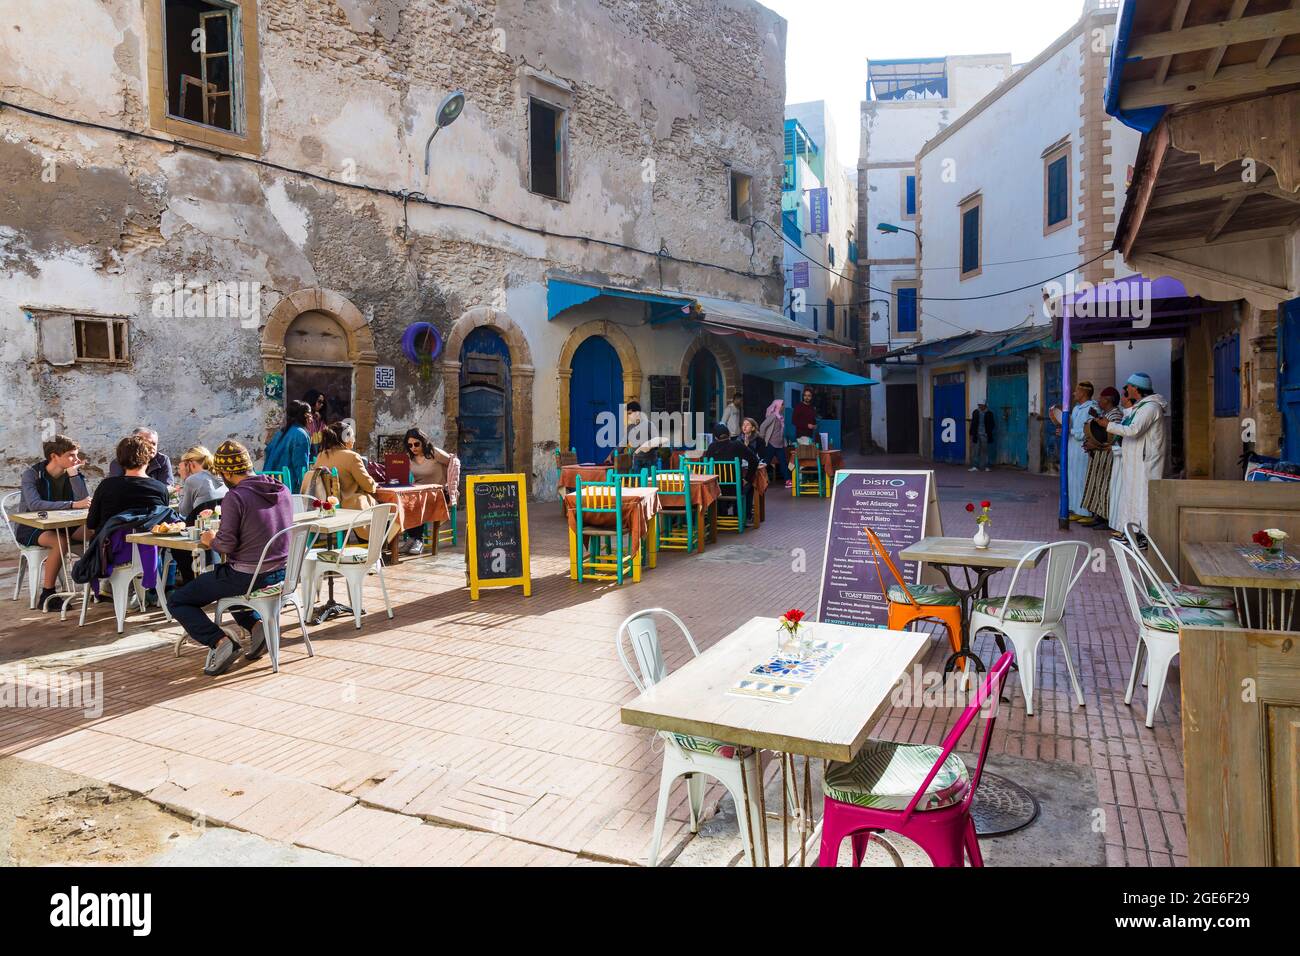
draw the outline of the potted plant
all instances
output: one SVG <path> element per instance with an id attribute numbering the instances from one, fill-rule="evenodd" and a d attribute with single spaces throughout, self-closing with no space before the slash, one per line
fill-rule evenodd
<path id="1" fill-rule="evenodd" d="M 812 624 L 803 622 L 807 613 L 795 607 L 786 611 L 778 620 L 778 654 L 790 655 L 801 659 L 806 656 L 812 645 Z"/>
<path id="2" fill-rule="evenodd" d="M 1289 536 L 1285 531 L 1275 528 L 1258 530 L 1252 536 L 1252 541 L 1265 549 L 1271 558 L 1282 558 L 1284 554 L 1284 543 Z"/>

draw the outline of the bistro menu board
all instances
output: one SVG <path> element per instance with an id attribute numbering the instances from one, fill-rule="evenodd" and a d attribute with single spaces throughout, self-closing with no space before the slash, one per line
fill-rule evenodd
<path id="1" fill-rule="evenodd" d="M 522 586 L 525 597 L 531 594 L 526 494 L 526 479 L 523 474 L 470 476 L 466 479 L 467 519 L 468 536 L 466 550 L 467 573 L 472 600 L 478 600 L 480 588 Z"/>
<path id="2" fill-rule="evenodd" d="M 873 627 L 887 627 L 887 603 L 881 587 L 882 577 L 885 587 L 894 582 L 887 566 L 882 565 L 877 573 L 874 554 L 864 529 L 869 526 L 878 536 L 908 584 L 918 583 L 918 562 L 899 562 L 898 552 L 925 537 L 934 474 L 929 471 L 886 471 L 842 470 L 836 473 L 830 511 L 817 620 L 827 623 Z"/>

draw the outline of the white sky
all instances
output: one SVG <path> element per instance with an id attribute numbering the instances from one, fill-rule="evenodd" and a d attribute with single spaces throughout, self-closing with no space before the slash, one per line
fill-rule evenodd
<path id="1" fill-rule="evenodd" d="M 940 56 L 959 54 L 1011 53 L 1015 64 L 1031 60 L 1081 17 L 1084 0 L 759 0 L 787 20 L 787 103 L 826 100 L 836 129 L 841 160 L 851 169 L 856 167 L 859 143 L 859 105 L 865 94 L 866 60 Z"/>

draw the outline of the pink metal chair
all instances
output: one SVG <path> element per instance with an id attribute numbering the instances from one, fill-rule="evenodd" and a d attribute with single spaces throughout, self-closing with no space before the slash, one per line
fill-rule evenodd
<path id="1" fill-rule="evenodd" d="M 843 838 L 852 837 L 854 867 L 862 865 L 873 832 L 890 831 L 912 840 L 926 852 L 935 866 L 963 867 L 965 853 L 973 866 L 984 866 L 970 809 L 980 780 L 1004 686 L 1015 654 L 1009 650 L 998 659 L 975 697 L 940 746 L 870 742 L 852 762 L 828 764 L 823 785 L 825 795 L 819 867 L 836 866 Z M 953 752 L 961 737 L 992 698 L 973 776 L 960 757 Z"/>

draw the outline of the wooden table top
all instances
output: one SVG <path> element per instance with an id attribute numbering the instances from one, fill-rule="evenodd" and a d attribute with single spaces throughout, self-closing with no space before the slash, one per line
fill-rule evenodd
<path id="1" fill-rule="evenodd" d="M 1032 551 L 1048 543 L 1037 541 L 1002 540 L 994 538 L 987 549 L 976 549 L 971 538 L 927 536 L 899 552 L 900 559 L 935 564 L 993 568 L 1013 568 Z M 1027 567 L 1036 567 L 1046 552 L 1041 552 L 1027 563 Z"/>
<path id="2" fill-rule="evenodd" d="M 9 514 L 9 520 L 18 524 L 43 530 L 50 530 L 77 527 L 85 524 L 88 513 L 88 509 L 65 509 L 46 512 L 47 517 L 41 519 L 36 512 L 16 513 Z"/>
<path id="3" fill-rule="evenodd" d="M 188 551 L 206 550 L 197 539 L 191 539 L 175 534 L 156 534 L 152 532 L 139 532 L 126 535 L 126 541 L 133 544 L 150 545 Z"/>
<path id="4" fill-rule="evenodd" d="M 328 533 L 345 531 L 356 517 L 362 513 L 360 509 L 336 509 L 333 515 L 323 517 L 319 511 L 307 511 L 294 516 L 294 524 L 308 523 L 314 531 Z M 360 527 L 365 525 L 356 525 Z"/>
<path id="5" fill-rule="evenodd" d="M 850 760 L 859 752 L 870 730 L 889 705 L 892 688 L 927 651 L 930 638 L 927 634 L 816 623 L 813 637 L 818 641 L 843 642 L 846 646 L 792 702 L 770 701 L 728 693 L 749 669 L 770 659 L 776 651 L 777 619 L 757 616 L 620 709 L 622 723 L 718 739 L 725 742 L 840 761 Z"/>
<path id="6" fill-rule="evenodd" d="M 1237 548 L 1245 546 L 1235 542 L 1184 542 L 1183 555 L 1202 585 L 1267 589 L 1300 589 L 1300 567 L 1285 571 L 1266 571 L 1253 567 Z"/>

